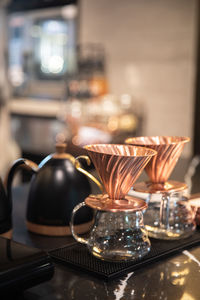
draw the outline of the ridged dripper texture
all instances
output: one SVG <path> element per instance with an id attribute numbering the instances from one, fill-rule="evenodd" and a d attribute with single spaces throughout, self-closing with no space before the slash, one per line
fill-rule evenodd
<path id="1" fill-rule="evenodd" d="M 150 179 L 152 183 L 163 183 L 167 181 L 173 170 L 181 154 L 183 149 L 186 142 L 189 142 L 190 138 L 186 137 L 160 136 L 153 136 L 149 137 L 138 137 L 130 138 L 125 141 L 126 144 L 141 146 L 143 146 L 157 151 L 157 155 L 155 155 L 145 168 L 146 172 Z"/>
<path id="2" fill-rule="evenodd" d="M 150 149 L 145 148 L 141 147 L 137 147 L 128 145 L 104 144 L 96 144 L 92 145 L 88 145 L 84 147 L 87 151 L 101 179 L 107 193 L 111 199 L 123 199 L 128 192 L 135 181 L 139 176 L 144 168 L 151 158 L 156 152 Z"/>

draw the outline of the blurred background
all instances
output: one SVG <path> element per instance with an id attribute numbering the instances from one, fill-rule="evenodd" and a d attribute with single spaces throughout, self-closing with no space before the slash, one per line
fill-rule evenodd
<path id="1" fill-rule="evenodd" d="M 75 156 L 83 152 L 82 147 L 90 143 L 123 143 L 124 139 L 131 136 L 148 135 L 174 135 L 191 137 L 191 143 L 185 147 L 183 156 L 188 157 L 200 153 L 198 117 L 200 113 L 199 34 L 199 0 L 108 0 L 81 0 L 77 1 L 57 0 L 2 0 L 0 6 L 0 142 L 0 174 L 3 176 L 13 159 L 23 156 L 38 162 L 44 157 L 55 150 L 55 141 L 66 140 L 68 144 L 67 151 Z"/>

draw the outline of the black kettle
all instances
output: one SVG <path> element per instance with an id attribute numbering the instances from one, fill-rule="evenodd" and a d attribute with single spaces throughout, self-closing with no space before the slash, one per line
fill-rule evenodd
<path id="1" fill-rule="evenodd" d="M 28 198 L 26 218 L 27 220 L 27 227 L 29 231 L 39 234 L 51 236 L 60 236 L 71 235 L 69 224 L 72 210 L 78 204 L 83 201 L 90 194 L 91 190 L 86 171 L 82 169 L 78 159 L 67 153 L 65 153 L 66 147 L 66 143 L 58 143 L 56 146 L 56 153 L 50 155 L 43 159 L 41 163 L 38 165 L 31 161 L 26 159 L 19 159 L 14 163 L 8 178 L 8 195 L 10 194 L 12 178 L 17 168 L 23 166 L 33 173 L 31 180 Z M 75 222 L 76 230 L 80 233 L 88 232 L 93 222 L 93 213 L 91 209 L 84 210 L 82 209 Z"/>
<path id="2" fill-rule="evenodd" d="M 12 208 L 12 204 L 11 197 L 8 198 L 7 194 L 11 195 L 11 193 L 5 190 L 2 180 L 0 178 L 0 235 L 5 237 L 10 238 L 12 237 L 12 220 L 11 216 Z M 11 185 L 10 183 L 10 187 L 11 189 Z"/>

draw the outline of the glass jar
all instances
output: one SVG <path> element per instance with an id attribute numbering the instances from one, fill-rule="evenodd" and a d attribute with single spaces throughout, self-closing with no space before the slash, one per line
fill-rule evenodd
<path id="1" fill-rule="evenodd" d="M 195 221 L 195 210 L 191 206 L 188 200 L 187 193 L 186 189 L 181 191 L 174 191 L 162 193 L 149 194 L 147 198 L 148 204 L 148 208 L 144 214 L 144 223 L 150 237 L 168 240 L 185 238 L 191 235 L 191 233 L 195 230 L 196 226 Z"/>
<path id="2" fill-rule="evenodd" d="M 143 219 L 143 215 L 142 211 L 129 212 L 127 211 L 121 211 L 115 212 L 99 210 L 96 211 L 95 220 L 93 227 L 89 235 L 89 239 L 86 239 L 77 235 L 74 230 L 74 218 L 77 211 L 82 207 L 86 205 L 84 201 L 75 207 L 72 213 L 71 222 L 71 228 L 72 234 L 75 240 L 83 244 L 86 244 L 89 250 L 94 256 L 103 260 L 112 261 L 121 261 L 134 260 L 142 257 L 147 254 L 150 250 L 150 242 L 146 231 L 144 226 Z"/>

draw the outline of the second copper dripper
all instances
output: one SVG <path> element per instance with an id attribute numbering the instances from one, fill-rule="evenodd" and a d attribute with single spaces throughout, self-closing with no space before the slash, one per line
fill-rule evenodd
<path id="1" fill-rule="evenodd" d="M 140 195 L 140 193 L 146 193 L 147 197 L 146 198 L 149 203 L 149 207 L 146 213 L 145 222 L 150 236 L 163 239 L 177 239 L 185 237 L 190 234 L 194 230 L 194 226 L 191 215 L 185 194 L 187 190 L 187 185 L 183 182 L 168 180 L 182 152 L 184 146 L 190 139 L 187 137 L 159 136 L 153 136 L 151 137 L 140 137 L 130 138 L 125 141 L 128 144 L 142 146 L 155 150 L 158 152 L 147 165 L 145 169 L 150 181 L 136 183 L 134 186 L 134 191 Z"/>
<path id="2" fill-rule="evenodd" d="M 143 183 L 138 183 L 134 185 L 134 189 L 139 192 L 149 193 L 157 193 L 170 191 L 175 190 L 181 190 L 186 188 L 186 184 L 182 182 L 172 181 L 168 181 L 168 177 L 169 178 L 183 150 L 185 143 L 189 142 L 190 138 L 186 137 L 162 136 L 153 136 L 149 137 L 146 136 L 142 137 L 137 137 L 126 139 L 125 143 L 130 145 L 141 146 L 155 150 L 157 153 L 147 165 L 146 164 L 145 170 L 150 180 L 150 181 Z"/>

